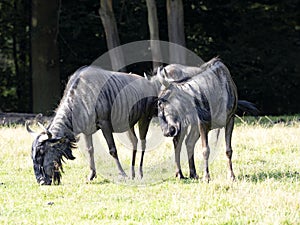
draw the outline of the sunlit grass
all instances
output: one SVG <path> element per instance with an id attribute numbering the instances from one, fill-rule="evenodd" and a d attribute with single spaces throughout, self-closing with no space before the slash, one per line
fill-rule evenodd
<path id="1" fill-rule="evenodd" d="M 107 155 L 108 168 L 101 162 L 102 158 L 106 156 L 97 151 L 97 168 L 99 176 L 96 180 L 88 184 L 85 179 L 89 171 L 83 150 L 75 150 L 76 160 L 67 162 L 64 166 L 65 173 L 62 178 L 62 186 L 40 186 L 36 183 L 33 173 L 30 153 L 32 138 L 23 127 L 0 128 L 0 224 L 174 224 L 300 224 L 300 141 L 300 123 L 295 119 L 293 123 L 287 123 L 272 125 L 264 123 L 257 123 L 257 120 L 244 118 L 245 124 L 239 122 L 235 128 L 233 136 L 233 165 L 237 180 L 234 184 L 227 180 L 227 161 L 224 150 L 219 152 L 216 158 L 210 165 L 212 181 L 208 184 L 193 180 L 178 181 L 174 176 L 174 163 L 162 157 L 173 154 L 172 146 L 170 141 L 159 147 L 158 151 L 146 152 L 145 159 L 144 185 L 140 185 L 143 181 L 138 180 L 117 184 L 110 180 L 117 172 L 113 163 L 109 169 L 111 157 Z M 129 175 L 131 154 L 125 147 L 118 143 L 119 152 L 122 163 Z M 201 154 L 198 149 L 197 156 L 197 166 L 198 174 L 202 177 Z M 184 173 L 188 176 L 188 168 L 184 162 Z M 161 168 L 164 173 L 158 173 L 153 167 Z M 156 183 L 151 183 L 150 177 L 155 177 Z M 112 175 L 106 176 L 109 170 Z M 157 163 L 161 158 L 163 163 Z M 163 179 L 158 179 L 162 176 L 167 176 Z M 106 145 L 100 141 L 105 149 Z"/>

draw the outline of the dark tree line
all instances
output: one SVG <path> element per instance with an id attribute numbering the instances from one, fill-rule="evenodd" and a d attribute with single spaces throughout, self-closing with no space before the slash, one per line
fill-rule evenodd
<path id="1" fill-rule="evenodd" d="M 149 39 L 158 38 L 165 41 L 176 39 L 205 60 L 215 56 L 219 55 L 228 66 L 238 87 L 240 98 L 249 100 L 256 103 L 263 112 L 269 114 L 283 114 L 300 113 L 300 62 L 300 26 L 299 22 L 300 14 L 300 0 L 294 0 L 225 1 L 191 0 L 182 1 L 182 13 L 185 19 L 179 20 L 171 17 L 174 12 L 180 8 L 179 1 L 167 0 L 163 1 L 137 0 L 128 1 L 124 0 L 104 1 L 81 0 L 77 1 L 65 0 L 44 1 L 32 0 L 1 0 L 0 5 L 1 16 L 0 21 L 0 110 L 20 112 L 47 111 L 51 112 L 57 104 L 68 77 L 80 66 L 88 65 L 105 52 L 109 46 L 103 21 L 105 10 L 112 8 L 117 27 L 120 44 Z M 129 65 L 126 70 L 141 74 L 152 69 L 152 61 L 141 64 Z M 184 23 L 184 36 L 180 37 L 181 32 L 173 37 L 170 32 L 174 23 Z M 41 50 L 48 48 L 42 45 L 51 39 L 55 43 L 44 52 Z M 42 65 L 47 73 L 40 74 L 34 69 Z M 41 105 L 46 108 L 34 108 L 39 100 Z M 56 23 L 58 29 L 51 28 L 51 23 Z M 157 6 L 153 12 L 153 4 Z M 37 24 L 34 18 L 39 18 Z M 152 32 L 158 29 L 159 33 Z M 156 13 L 157 19 L 153 18 Z"/>
<path id="2" fill-rule="evenodd" d="M 29 112 L 32 108 L 31 95 L 31 83 L 30 54 L 29 56 L 30 48 L 30 35 L 29 28 L 30 30 L 31 11 L 29 2 L 15 1 L 4 1 L 0 3 L 1 18 L 0 16 L 0 110 L 7 111 L 16 111 L 19 109 Z"/>

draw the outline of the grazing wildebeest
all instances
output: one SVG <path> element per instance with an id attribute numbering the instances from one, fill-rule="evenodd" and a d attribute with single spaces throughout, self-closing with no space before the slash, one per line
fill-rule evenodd
<path id="1" fill-rule="evenodd" d="M 188 154 L 190 171 L 190 177 L 197 178 L 194 160 L 194 146 L 200 135 L 203 150 L 204 164 L 204 180 L 209 181 L 210 177 L 208 165 L 208 161 L 210 150 L 208 143 L 208 132 L 213 129 L 225 127 L 225 131 L 226 153 L 228 160 L 230 178 L 234 181 L 235 177 L 231 163 L 232 153 L 231 140 L 234 123 L 234 117 L 238 104 L 246 110 L 255 110 L 252 104 L 246 101 L 242 101 L 238 102 L 236 87 L 226 66 L 218 58 L 214 58 L 198 68 L 201 70 L 196 76 L 186 77 L 181 80 L 173 82 L 169 82 L 164 78 L 168 76 L 166 70 L 158 69 L 158 76 L 165 88 L 159 95 L 158 104 L 158 114 L 162 130 L 165 136 L 174 137 L 173 141 L 175 150 L 175 160 L 177 168 L 176 175 L 184 179 L 181 169 L 180 162 L 180 152 L 184 136 L 187 135 L 186 142 Z M 189 125 L 191 127 L 188 132 Z"/>
<path id="2" fill-rule="evenodd" d="M 110 154 L 114 157 L 120 174 L 125 177 L 126 175 L 119 161 L 117 151 L 112 133 L 129 131 L 129 137 L 133 144 L 132 173 L 133 178 L 135 175 L 134 167 L 137 148 L 137 138 L 134 132 L 134 126 L 138 121 L 140 137 L 142 144 L 142 151 L 140 167 L 140 175 L 143 176 L 142 166 L 146 142 L 145 139 L 149 124 L 155 109 L 155 100 L 159 92 L 160 82 L 151 82 L 138 75 L 107 71 L 95 66 L 88 66 L 78 70 L 73 74 L 69 80 L 62 99 L 53 120 L 47 128 L 40 134 L 34 133 L 26 123 L 27 130 L 36 137 L 32 146 L 32 157 L 34 166 L 34 170 L 37 181 L 41 184 L 51 184 L 53 178 L 55 183 L 59 183 L 60 179 L 60 175 L 59 170 L 63 168 L 61 161 L 63 156 L 68 159 L 74 159 L 71 149 L 75 146 L 76 136 L 82 132 L 84 136 L 84 140 L 89 157 L 90 174 L 88 178 L 90 180 L 96 177 L 96 171 L 94 159 L 94 149 L 92 141 L 92 134 L 101 129 L 108 145 Z"/>

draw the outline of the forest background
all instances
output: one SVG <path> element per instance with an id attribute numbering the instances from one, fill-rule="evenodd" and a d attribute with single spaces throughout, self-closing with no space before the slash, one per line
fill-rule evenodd
<path id="1" fill-rule="evenodd" d="M 160 40 L 174 42 L 184 46 L 206 61 L 216 56 L 220 56 L 231 72 L 238 89 L 239 98 L 254 102 L 263 114 L 273 115 L 292 114 L 299 113 L 300 109 L 300 50 L 300 26 L 299 22 L 300 14 L 300 0 L 219 1 L 171 0 L 162 1 L 146 0 L 102 0 L 98 1 L 82 0 L 73 1 L 69 0 L 40 1 L 36 0 L 1 0 L 0 8 L 0 111 L 5 112 L 45 113 L 51 114 L 58 104 L 69 76 L 79 67 L 90 64 L 98 57 L 105 53 L 109 48 L 136 41 L 153 39 L 153 31 L 151 21 L 158 26 L 154 37 Z M 153 70 L 152 61 L 128 65 L 124 70 L 139 74 Z M 108 24 L 103 23 L 105 16 L 116 26 L 117 37 L 108 37 Z M 154 11 L 150 4 L 154 5 L 156 16 L 156 21 L 147 16 Z M 180 33 L 173 38 L 174 32 Z"/>

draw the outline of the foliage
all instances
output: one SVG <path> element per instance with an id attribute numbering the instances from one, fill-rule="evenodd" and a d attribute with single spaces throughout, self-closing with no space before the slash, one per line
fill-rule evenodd
<path id="1" fill-rule="evenodd" d="M 31 137 L 22 126 L 8 128 L 4 127 L 0 128 L 1 147 L 0 174 L 0 224 L 151 224 L 300 224 L 300 203 L 299 186 L 300 178 L 299 151 L 300 145 L 298 139 L 300 132 L 300 125 L 297 117 L 292 125 L 283 123 L 272 126 L 266 125 L 267 121 L 256 122 L 251 118 L 243 118 L 244 121 L 252 120 L 255 124 L 243 123 L 238 123 L 233 134 L 233 165 L 238 181 L 232 184 L 226 177 L 227 165 L 225 153 L 220 153 L 210 166 L 212 181 L 208 184 L 191 180 L 179 181 L 172 177 L 161 183 L 142 187 L 122 185 L 118 185 L 100 177 L 88 185 L 84 179 L 88 172 L 86 160 L 79 150 L 75 152 L 77 158 L 64 166 L 63 182 L 61 186 L 40 186 L 35 182 L 30 155 Z M 196 163 L 199 175 L 201 176 L 200 163 L 201 152 L 197 152 Z M 170 147 L 165 145 L 160 154 L 164 154 Z M 119 155 L 123 154 L 125 149 L 119 147 Z M 145 158 L 145 165 L 150 162 L 146 153 Z M 283 118 L 287 121 L 292 118 Z M 144 174 L 150 176 L 156 174 Z"/>
<path id="2" fill-rule="evenodd" d="M 98 11 L 99 5 L 97 1 L 86 0 L 81 2 L 80 4 L 74 4 L 75 1 L 67 0 L 61 2 L 61 10 L 59 24 L 59 30 L 60 30 L 58 39 L 60 48 L 60 65 L 61 77 L 64 85 L 69 76 L 77 69 L 82 66 L 91 64 L 94 60 L 106 51 L 105 35 L 103 29 L 100 17 Z"/>
<path id="3" fill-rule="evenodd" d="M 256 2 L 246 1 L 216 1 L 194 1 L 190 6 L 192 15 L 187 20 L 186 32 L 189 40 L 188 47 L 193 50 L 206 59 L 219 55 L 229 67 L 238 88 L 241 99 L 247 99 L 256 103 L 264 113 L 269 114 L 296 113 L 299 109 L 296 103 L 300 101 L 300 96 L 298 91 L 300 86 L 300 68 L 297 62 L 300 55 L 300 32 L 299 21 L 295 20 L 300 16 L 298 8 L 300 5 L 300 1 L 291 0 L 289 1 L 260 1 Z"/>
<path id="4" fill-rule="evenodd" d="M 0 99 L 1 103 L 0 108 L 1 110 L 10 111 L 19 109 L 20 111 L 27 112 L 31 111 L 30 90 L 31 84 L 30 68 L 29 64 L 30 60 L 30 43 L 29 26 L 30 16 L 29 9 L 30 5 L 28 1 L 9 1 L 5 0 L 0 3 L 1 16 L 0 21 L 0 76 Z"/>
<path id="5" fill-rule="evenodd" d="M 188 48 L 193 51 L 205 60 L 209 60 L 213 56 L 219 55 L 228 66 L 238 87 L 240 98 L 249 100 L 256 103 L 264 114 L 291 114 L 299 112 L 300 108 L 299 101 L 300 69 L 297 61 L 300 57 L 300 39 L 299 10 L 300 4 L 299 0 L 243 1 L 204 1 L 189 0 L 184 2 L 186 43 Z M 4 111 L 31 111 L 30 62 L 30 0 L 3 0 L 0 4 L 1 11 L 0 30 L 0 94 L 1 104 L 0 109 Z M 62 86 L 64 86 L 68 77 L 80 66 L 89 64 L 107 51 L 105 37 L 98 11 L 100 2 L 88 0 L 82 0 L 74 5 L 74 1 L 64 0 L 61 4 L 59 26 L 60 67 Z M 147 20 L 147 9 L 145 0 L 134 1 L 114 0 L 114 9 L 118 26 L 121 44 L 135 41 L 149 39 Z M 168 40 L 166 8 L 165 1 L 157 1 L 160 36 L 161 40 Z M 151 69 L 151 63 L 146 63 L 130 65 L 128 71 L 142 74 Z"/>

